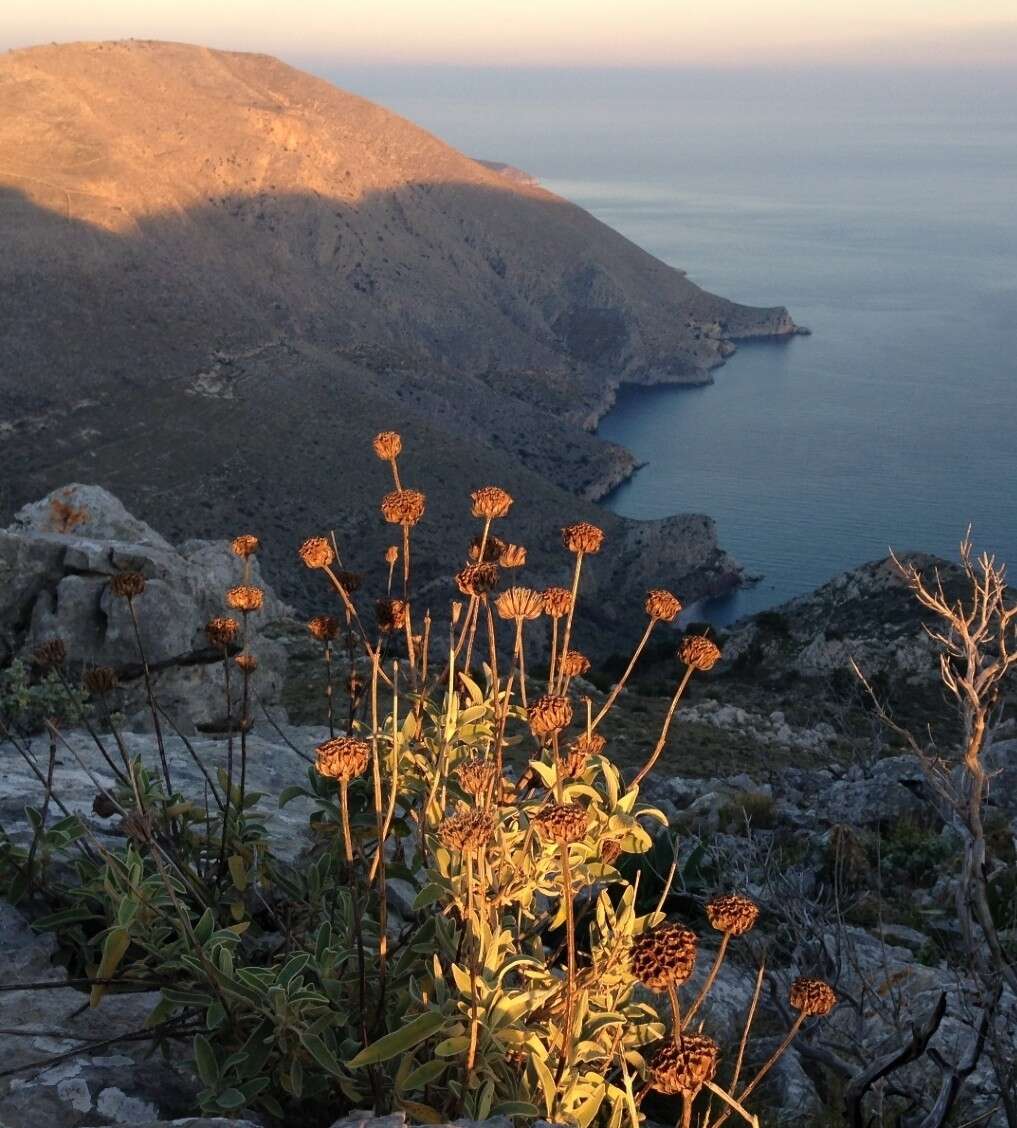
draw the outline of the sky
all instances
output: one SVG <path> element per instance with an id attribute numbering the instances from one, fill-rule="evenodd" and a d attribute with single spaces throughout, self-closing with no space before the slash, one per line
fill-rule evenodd
<path id="1" fill-rule="evenodd" d="M 207 0 L 0 0 L 0 49 L 57 41 L 135 37 L 179 40 L 223 48 L 263 51 L 294 61 L 325 60 L 340 62 L 520 66 L 689 66 L 726 67 L 770 65 L 1005 66 L 1017 63 L 1017 0 L 722 0 L 438 0 L 225 0 L 211 5 Z"/>

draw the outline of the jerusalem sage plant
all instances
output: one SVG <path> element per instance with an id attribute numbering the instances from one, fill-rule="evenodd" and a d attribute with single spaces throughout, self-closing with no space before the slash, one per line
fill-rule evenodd
<path id="1" fill-rule="evenodd" d="M 41 925 L 55 929 L 97 991 L 158 985 L 163 995 L 150 1020 L 163 1038 L 191 1037 L 204 1110 L 220 1114 L 251 1106 L 276 1119 L 331 1116 L 340 1107 L 400 1108 L 417 1123 L 493 1115 L 637 1128 L 649 1090 L 681 1096 L 683 1125 L 718 1126 L 733 1113 L 752 1121 L 746 1102 L 807 1020 L 828 1013 L 837 999 L 821 981 L 796 980 L 789 999 L 798 1016 L 775 1054 L 744 1084 L 740 1079 L 757 999 L 752 1002 L 741 1043 L 731 1055 L 705 1032 L 694 1028 L 732 942 L 756 926 L 759 908 L 742 894 L 721 893 L 705 906 L 719 943 L 704 985 L 682 1005 L 701 942 L 686 922 L 638 906 L 638 881 L 624 878 L 620 859 L 649 850 L 662 813 L 639 802 L 639 785 L 663 754 L 678 705 L 691 678 L 716 664 L 719 650 L 706 636 L 685 636 L 678 651 L 680 670 L 662 728 L 627 784 L 601 731 L 655 626 L 678 617 L 681 601 L 660 588 L 646 596 L 647 627 L 620 681 L 596 715 L 574 688 L 590 662 L 575 648 L 584 561 L 604 547 L 604 532 L 585 521 L 566 526 L 561 541 L 573 558 L 569 588 L 502 587 L 504 570 L 522 566 L 526 550 L 491 534 L 514 503 L 507 491 L 489 485 L 473 492 L 471 512 L 482 524 L 454 578 L 469 606 L 453 605 L 446 642 L 431 638 L 429 612 L 418 635 L 411 603 L 411 531 L 426 515 L 426 495 L 404 486 L 399 467 L 402 438 L 386 431 L 373 441 L 396 486 L 381 502 L 383 520 L 402 528 L 402 548 L 390 552 L 369 628 L 359 577 L 344 570 L 335 538 L 311 536 L 298 549 L 301 562 L 327 579 L 347 622 L 347 732 L 338 733 L 332 690 L 337 617 L 317 614 L 308 628 L 325 650 L 329 738 L 314 749 L 306 784 L 288 787 L 277 798 L 281 806 L 301 794 L 312 801 L 310 848 L 297 865 L 281 862 L 256 810 L 263 797 L 246 792 L 250 693 L 258 675 L 246 625 L 264 597 L 251 582 L 251 558 L 261 543 L 248 534 L 232 542 L 244 572 L 225 602 L 243 621 L 217 616 L 206 626 L 210 646 L 223 660 L 228 755 L 208 804 L 172 791 L 160 734 L 161 780 L 138 758 L 127 759 L 108 801 L 121 812 L 128 845 L 115 853 L 77 829 L 70 837 L 86 851 L 74 882 L 49 890 L 55 910 Z M 524 625 L 547 615 L 551 624 L 547 683 L 527 684 Z M 394 875 L 411 884 L 415 899 L 410 916 L 391 927 L 388 883 Z M 229 678 L 232 649 L 243 679 L 240 717 L 233 717 Z M 92 676 L 104 709 L 115 679 Z M 124 590 L 136 627 L 141 578 L 137 591 Z M 403 585 L 392 595 L 392 570 L 401 556 Z M 234 779 L 234 728 L 240 737 L 240 779 Z"/>

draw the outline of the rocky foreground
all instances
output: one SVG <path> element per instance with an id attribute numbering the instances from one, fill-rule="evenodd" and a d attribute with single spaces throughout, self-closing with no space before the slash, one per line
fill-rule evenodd
<path id="1" fill-rule="evenodd" d="M 954 900 L 958 839 L 918 758 L 876 736 L 835 676 L 852 657 L 892 692 L 933 700 L 935 673 L 919 615 L 901 603 L 899 574 L 882 562 L 847 574 L 810 596 L 736 627 L 725 641 L 725 662 L 714 675 L 704 675 L 680 713 L 665 755 L 642 793 L 665 813 L 670 825 L 641 863 L 641 882 L 653 897 L 675 859 L 678 875 L 666 907 L 682 918 L 731 877 L 762 907 L 761 928 L 741 957 L 727 962 L 703 1012 L 704 1027 L 726 1045 L 736 1044 L 754 990 L 756 961 L 765 959 L 768 975 L 753 1052 L 764 1058 L 787 1023 L 781 999 L 788 980 L 804 968 L 823 971 L 843 1000 L 827 1025 L 796 1043 L 767 1084 L 768 1124 L 823 1125 L 874 1059 L 906 1047 L 916 1028 L 929 1032 L 923 1052 L 894 1071 L 891 1083 L 927 1111 L 952 1075 L 938 1063 L 963 1063 L 977 1033 L 977 987 L 954 958 L 958 941 Z M 27 508 L 0 538 L 0 620 L 7 674 L 39 644 L 59 634 L 73 662 L 112 664 L 123 678 L 118 704 L 126 750 L 154 768 L 158 762 L 129 620 L 105 589 L 114 570 L 138 567 L 149 577 L 140 629 L 167 721 L 166 748 L 176 787 L 200 796 L 204 771 L 223 765 L 227 752 L 220 662 L 204 643 L 201 625 L 222 608 L 222 592 L 236 581 L 237 562 L 225 544 L 191 543 L 176 548 L 108 497 L 92 491 L 73 500 L 89 502 L 90 523 L 58 532 L 51 498 Z M 0 1001 L 0 1122 L 6 1128 L 62 1128 L 122 1124 L 152 1127 L 193 1112 L 197 1082 L 185 1061 L 150 1056 L 144 1026 L 154 995 L 107 995 L 98 1011 L 64 977 L 51 936 L 36 934 L 22 909 L 0 905 L 0 939 L 6 959 Z M 319 663 L 289 609 L 255 573 L 266 592 L 265 612 L 253 626 L 252 648 L 259 658 L 254 729 L 249 736 L 249 784 L 282 857 L 296 862 L 314 846 L 302 797 L 279 807 L 279 795 L 306 779 L 313 748 L 327 735 Z M 126 831 L 100 800 L 114 782 L 89 732 L 71 715 L 52 744 L 54 794 L 105 846 L 122 847 Z M 39 733 L 0 746 L 0 843 L 26 847 L 32 835 L 24 810 L 42 802 L 38 771 L 51 756 L 51 736 Z M 651 685 L 664 669 L 651 664 L 649 680 L 622 695 L 617 718 L 605 732 L 622 768 L 644 758 L 666 702 Z M 991 753 L 994 776 L 987 816 L 995 835 L 1012 835 L 1017 822 L 1017 742 L 1002 729 Z M 997 1079 L 984 1058 L 964 1077 L 960 1105 L 964 1117 L 1002 1126 Z M 412 914 L 413 885 L 397 878 L 388 885 L 393 928 Z M 401 1119 L 366 1115 L 338 1121 L 342 1128 L 398 1128 Z M 1005 990 L 1001 1008 L 1017 1030 L 1017 1000 Z M 579 680 L 577 690 L 599 705 L 605 689 Z M 192 1128 L 217 1128 L 226 1121 L 183 1119 Z M 697 975 L 704 978 L 711 953 L 707 936 Z"/>

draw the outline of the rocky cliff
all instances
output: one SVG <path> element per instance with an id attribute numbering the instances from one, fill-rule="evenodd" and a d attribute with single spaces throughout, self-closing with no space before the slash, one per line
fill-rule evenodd
<path id="1" fill-rule="evenodd" d="M 283 561 L 295 536 L 335 527 L 357 568 L 377 560 L 386 543 L 372 508 L 385 477 L 371 462 L 365 440 L 382 427 L 396 427 L 409 438 L 408 472 L 430 495 L 424 548 L 446 548 L 473 486 L 497 481 L 528 501 L 522 535 L 535 554 L 564 521 L 593 514 L 579 498 L 597 498 L 632 467 L 630 455 L 588 433 L 621 381 L 703 381 L 740 336 L 789 334 L 795 326 L 784 308 L 752 309 L 713 296 L 564 199 L 472 160 L 390 112 L 264 56 L 135 41 L 45 47 L 0 55 L 0 379 L 3 506 L 7 512 L 71 479 L 104 485 L 175 540 L 224 535 L 255 514 L 268 546 L 266 560 L 287 595 L 300 596 Z"/>

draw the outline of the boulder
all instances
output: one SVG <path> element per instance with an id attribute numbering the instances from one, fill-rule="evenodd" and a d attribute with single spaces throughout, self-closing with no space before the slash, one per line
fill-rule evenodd
<path id="1" fill-rule="evenodd" d="M 132 728 L 151 726 L 137 639 L 153 674 L 156 696 L 182 731 L 225 729 L 227 712 L 221 654 L 209 649 L 203 628 L 210 618 L 226 613 L 225 591 L 243 581 L 243 566 L 227 542 L 189 541 L 177 549 L 142 521 L 130 515 L 116 498 L 97 486 L 67 486 L 22 509 L 0 537 L 0 663 L 15 655 L 29 656 L 38 644 L 57 637 L 64 641 L 71 671 L 99 665 L 117 669 L 122 686 L 112 706 L 126 715 Z M 273 706 L 279 701 L 286 656 L 283 648 L 264 637 L 266 625 L 293 614 L 265 582 L 255 557 L 251 563 L 250 582 L 264 590 L 264 608 L 248 617 L 248 640 L 259 662 L 257 693 L 260 701 Z M 110 577 L 120 571 L 139 571 L 146 579 L 145 590 L 130 604 L 110 592 Z M 232 717 L 240 715 L 241 677 L 233 680 Z"/>

